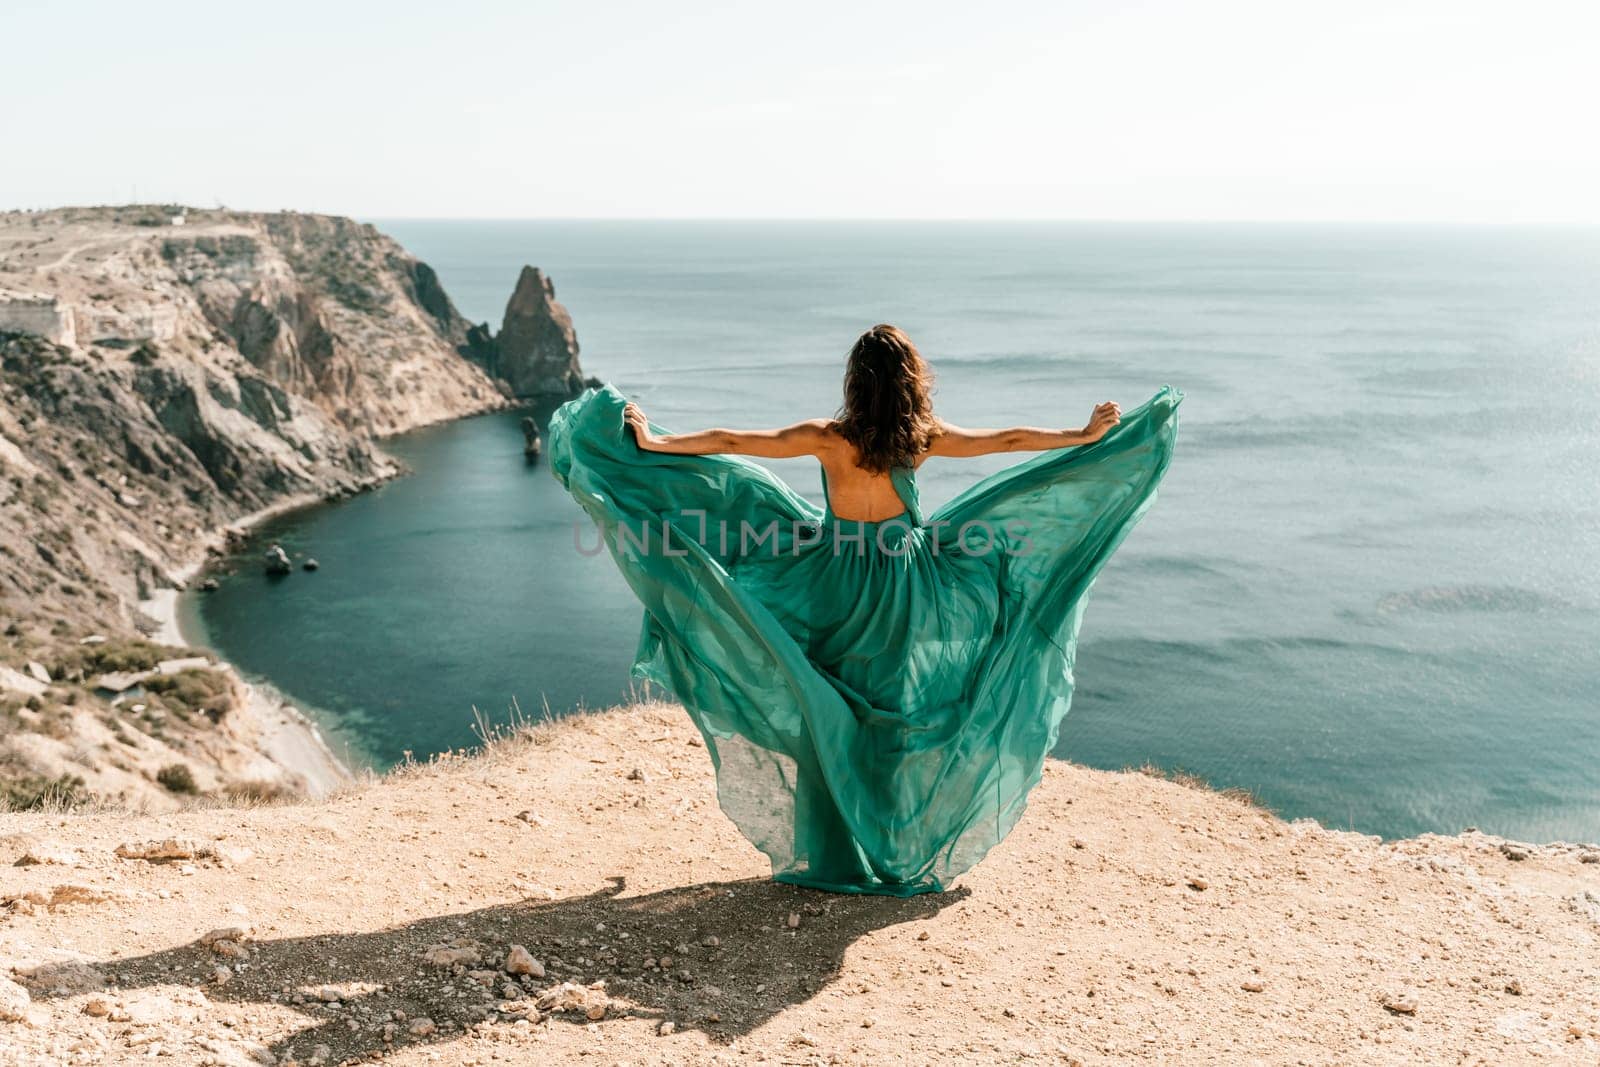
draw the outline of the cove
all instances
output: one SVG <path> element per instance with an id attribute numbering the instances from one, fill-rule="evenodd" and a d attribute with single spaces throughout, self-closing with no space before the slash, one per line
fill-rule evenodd
<path id="1" fill-rule="evenodd" d="M 246 545 L 210 572 L 220 582 L 216 592 L 187 594 L 183 619 L 192 639 L 219 649 L 250 676 L 262 678 L 315 715 L 333 747 L 353 763 L 385 767 L 405 759 L 475 744 L 474 707 L 490 720 L 505 722 L 514 703 L 532 719 L 551 709 L 608 706 L 628 696 L 627 671 L 637 633 L 638 607 L 607 556 L 593 553 L 594 530 L 541 462 L 525 462 L 519 410 L 464 419 L 388 440 L 383 445 L 412 472 L 363 495 L 274 517 L 253 531 Z M 289 576 L 269 577 L 261 565 L 262 552 L 276 541 L 298 565 Z M 315 573 L 297 568 L 305 557 L 319 561 Z M 543 427 L 550 408 L 532 412 Z"/>

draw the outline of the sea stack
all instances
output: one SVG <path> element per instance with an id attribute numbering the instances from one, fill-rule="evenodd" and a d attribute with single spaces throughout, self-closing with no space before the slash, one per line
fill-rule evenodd
<path id="1" fill-rule="evenodd" d="M 521 428 L 524 435 L 525 443 L 524 456 L 530 462 L 536 460 L 542 452 L 542 441 L 536 422 L 530 415 L 521 419 Z"/>
<path id="2" fill-rule="evenodd" d="M 517 398 L 566 397 L 577 395 L 585 385 L 579 362 L 579 347 L 570 314 L 555 298 L 553 283 L 538 267 L 524 266 L 507 306 L 499 333 L 491 337 L 486 325 L 472 328 L 462 352 L 503 384 L 508 392 Z"/>

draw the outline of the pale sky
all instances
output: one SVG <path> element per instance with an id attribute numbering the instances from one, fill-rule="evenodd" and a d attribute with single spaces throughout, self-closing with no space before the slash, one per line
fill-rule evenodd
<path id="1" fill-rule="evenodd" d="M 291 208 L 375 217 L 1001 218 L 1600 222 L 1600 2 L 1593 0 L 1082 2 L 980 3 L 569 2 L 191 3 L 6 0 L 0 11 L 0 208 L 156 200 L 257 209 Z"/>

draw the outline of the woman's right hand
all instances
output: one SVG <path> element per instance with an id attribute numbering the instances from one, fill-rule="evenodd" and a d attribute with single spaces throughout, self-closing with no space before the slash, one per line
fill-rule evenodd
<path id="1" fill-rule="evenodd" d="M 629 401 L 624 408 L 624 422 L 633 432 L 637 445 L 642 449 L 648 450 L 648 446 L 653 442 L 653 435 L 650 430 L 647 418 L 638 405 Z"/>
<path id="2" fill-rule="evenodd" d="M 1089 421 L 1084 430 L 1090 441 L 1098 441 L 1120 422 L 1121 414 L 1120 405 L 1114 402 L 1104 402 L 1095 407 Z"/>

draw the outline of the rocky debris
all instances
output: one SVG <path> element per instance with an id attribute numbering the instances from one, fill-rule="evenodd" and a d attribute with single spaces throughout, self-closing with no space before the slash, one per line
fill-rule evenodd
<path id="1" fill-rule="evenodd" d="M 307 558 L 302 565 L 302 570 L 309 572 L 314 572 L 320 569 L 320 563 L 314 558 Z"/>
<path id="2" fill-rule="evenodd" d="M 786 922 L 786 926 L 790 929 L 796 929 L 800 926 L 801 920 L 801 915 L 797 912 L 790 912 L 787 917 Z"/>
<path id="3" fill-rule="evenodd" d="M 23 851 L 15 862 L 15 866 L 50 865 L 75 866 L 81 864 L 81 857 L 77 851 L 58 841 L 26 838 L 17 843 L 23 844 Z"/>
<path id="4" fill-rule="evenodd" d="M 292 562 L 284 549 L 278 544 L 272 544 L 264 554 L 263 565 L 266 574 L 276 576 L 286 575 L 292 572 L 293 568 Z"/>
<path id="5" fill-rule="evenodd" d="M 579 362 L 579 346 L 569 312 L 555 299 L 553 283 L 539 268 L 525 265 L 507 304 L 499 333 L 491 336 L 486 325 L 470 330 L 460 351 L 496 379 L 515 397 L 563 397 L 577 395 L 586 385 Z"/>
<path id="6" fill-rule="evenodd" d="M 216 592 L 220 587 L 220 583 L 215 577 L 208 577 L 199 582 L 199 589 L 204 592 Z"/>
<path id="7" fill-rule="evenodd" d="M 115 1002 L 105 997 L 93 997 L 86 1001 L 82 1009 L 85 1014 L 95 1017 L 105 1018 L 112 1015 L 116 1009 Z"/>
<path id="8" fill-rule="evenodd" d="M 529 953 L 527 949 L 520 945 L 512 945 L 504 964 L 504 970 L 508 973 L 515 975 L 529 975 L 535 978 L 543 978 L 547 974 L 544 964 Z"/>
<path id="9" fill-rule="evenodd" d="M 535 999 L 535 1006 L 543 1012 L 554 1013 L 580 1014 L 590 1021 L 599 1021 L 605 1017 L 611 1003 L 605 991 L 605 983 L 601 980 L 585 986 L 569 981 L 550 987 L 539 993 Z"/>
<path id="10" fill-rule="evenodd" d="M 1506 859 L 1514 861 L 1522 861 L 1528 859 L 1530 853 L 1527 847 L 1509 842 L 1504 842 L 1499 845 L 1499 850 Z"/>
<path id="11" fill-rule="evenodd" d="M 1380 997 L 1380 1003 L 1384 1009 L 1394 1014 L 1405 1015 L 1415 1015 L 1418 1010 L 1418 1001 L 1414 995 L 1402 992 L 1389 992 Z"/>
<path id="12" fill-rule="evenodd" d="M 1579 862 L 1585 864 L 1593 864 L 1600 863 L 1600 852 L 1594 851 L 1585 851 L 1579 854 Z"/>
<path id="13" fill-rule="evenodd" d="M 212 929 L 201 937 L 199 942 L 203 945 L 210 946 L 220 941 L 242 942 L 249 937 L 249 932 L 246 928 L 235 926 Z"/>
<path id="14" fill-rule="evenodd" d="M 12 898 L 7 901 L 21 901 L 31 905 L 43 906 L 52 909 L 72 904 L 92 904 L 104 902 L 119 894 L 114 891 L 105 890 L 90 886 L 69 883 L 57 885 L 47 890 L 31 890 Z"/>
<path id="15" fill-rule="evenodd" d="M 421 1038 L 432 1036 L 437 1032 L 438 1028 L 431 1018 L 424 1017 L 417 1017 L 410 1020 L 407 1026 L 407 1031 L 411 1036 Z"/>
<path id="16" fill-rule="evenodd" d="M 246 847 L 233 847 L 218 843 L 208 847 L 209 858 L 226 867 L 235 867 L 250 861 L 254 856 L 254 851 Z"/>
<path id="17" fill-rule="evenodd" d="M 51 675 L 45 666 L 35 660 L 30 660 L 25 663 L 25 671 L 38 682 L 48 685 L 52 682 Z"/>
<path id="18" fill-rule="evenodd" d="M 190 839 L 176 837 L 150 841 L 125 843 L 115 848 L 115 855 L 124 859 L 135 859 L 157 862 L 211 858 L 215 854 L 213 848 Z"/>
<path id="19" fill-rule="evenodd" d="M 28 990 L 9 978 L 0 974 L 0 1021 L 17 1022 L 26 1019 L 31 1000 Z"/>
<path id="20" fill-rule="evenodd" d="M 113 997 L 96 996 L 88 999 L 84 1004 L 83 1013 L 92 1017 L 114 1023 L 118 1023 L 134 1021 L 134 1015 L 121 1000 Z"/>
<path id="21" fill-rule="evenodd" d="M 236 941 L 223 939 L 212 942 L 209 946 L 213 953 L 225 959 L 241 960 L 249 958 L 250 953 L 248 948 Z"/>
<path id="22" fill-rule="evenodd" d="M 1242 982 L 1240 988 L 1244 991 L 1254 993 L 1260 993 L 1264 991 L 1265 987 L 1264 983 L 1259 980 L 1247 980 Z"/>
<path id="23" fill-rule="evenodd" d="M 1192 889 L 1196 891 L 1206 891 L 1209 887 L 1209 882 L 1201 877 L 1195 876 L 1187 879 L 1187 885 Z"/>
<path id="24" fill-rule="evenodd" d="M 481 960 L 480 950 L 476 942 L 469 939 L 459 939 L 452 942 L 430 945 L 424 952 L 423 960 L 431 966 L 448 968 L 459 966 L 465 967 L 479 964 Z"/>

